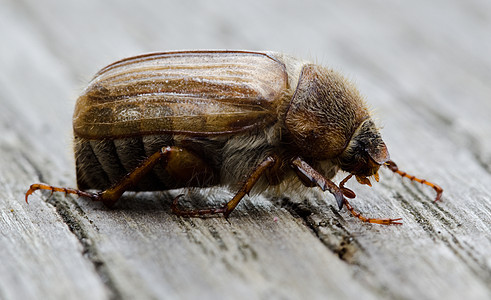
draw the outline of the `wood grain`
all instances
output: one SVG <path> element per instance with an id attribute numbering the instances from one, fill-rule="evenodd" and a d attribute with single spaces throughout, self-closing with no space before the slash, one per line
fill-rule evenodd
<path id="1" fill-rule="evenodd" d="M 192 299 L 196 298 L 281 299 L 358 299 L 491 299 L 491 121 L 491 85 L 491 5 L 483 1 L 419 1 L 382 3 L 378 1 L 300 1 L 293 3 L 270 1 L 250 1 L 239 4 L 227 1 L 134 2 L 128 1 L 65 1 L 1 0 L 0 21 L 0 187 L 0 299 Z M 333 196 L 315 191 L 308 195 L 261 196 L 245 200 L 229 218 L 191 219 L 171 215 L 170 200 L 179 192 L 126 194 L 114 209 L 73 197 L 38 193 L 26 205 L 23 194 L 31 183 L 40 181 L 63 186 L 75 186 L 71 130 L 74 101 L 93 75 L 102 67 L 124 57 L 152 51 L 206 48 L 268 50 L 284 52 L 336 68 L 353 79 L 375 112 L 392 159 L 405 171 L 440 184 L 444 188 L 443 201 L 433 203 L 434 191 L 383 169 L 380 182 L 371 188 L 350 181 L 347 186 L 358 194 L 351 204 L 368 217 L 402 217 L 403 226 L 381 226 L 361 223 L 344 210 L 338 211 Z M 219 204 L 231 198 L 232 193 L 217 189 L 189 192 L 182 205 L 197 206 Z"/>

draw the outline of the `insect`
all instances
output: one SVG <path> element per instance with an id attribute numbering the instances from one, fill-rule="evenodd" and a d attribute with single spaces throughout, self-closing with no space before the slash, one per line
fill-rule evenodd
<path id="1" fill-rule="evenodd" d="M 283 188 L 319 187 L 333 195 L 340 210 L 344 204 L 354 216 L 365 222 L 384 224 L 401 224 L 399 219 L 365 218 L 351 206 L 346 198 L 355 198 L 355 193 L 343 185 L 353 176 L 362 184 L 371 185 L 369 177 L 379 180 L 378 171 L 382 165 L 401 175 L 430 186 L 437 192 L 436 200 L 440 199 L 443 190 L 437 185 L 407 174 L 399 169 L 389 158 L 389 153 L 357 89 L 336 71 L 279 53 L 242 51 L 176 51 L 141 55 L 117 61 L 98 72 L 78 99 L 73 116 L 74 146 L 78 189 L 57 187 L 39 183 L 31 185 L 25 196 L 26 200 L 35 191 L 39 189 L 78 195 L 110 205 L 114 204 L 125 191 L 154 191 L 188 187 L 226 186 L 237 191 L 234 197 L 223 207 L 188 210 L 179 208 L 177 196 L 172 205 L 173 212 L 182 216 L 198 216 L 221 213 L 227 218 L 243 197 L 251 192 L 258 193 L 272 186 Z M 338 185 L 331 180 L 340 169 L 350 174 Z"/>

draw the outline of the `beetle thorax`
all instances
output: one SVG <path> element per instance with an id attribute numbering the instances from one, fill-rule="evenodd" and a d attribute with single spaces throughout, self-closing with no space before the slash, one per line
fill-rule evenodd
<path id="1" fill-rule="evenodd" d="M 312 157 L 318 159 L 332 159 L 337 157 L 344 151 L 355 131 L 365 119 L 369 118 L 368 110 L 365 106 L 360 94 L 352 84 L 335 71 L 314 65 L 308 64 L 303 67 L 297 87 L 285 116 L 285 125 L 292 139 L 304 157 Z"/>

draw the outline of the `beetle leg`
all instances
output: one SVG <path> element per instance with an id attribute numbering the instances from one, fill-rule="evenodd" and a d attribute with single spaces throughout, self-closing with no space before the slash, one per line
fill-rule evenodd
<path id="1" fill-rule="evenodd" d="M 181 210 L 178 206 L 178 200 L 181 195 L 177 196 L 173 201 L 172 210 L 176 215 L 185 216 L 201 216 L 222 213 L 226 219 L 230 214 L 236 207 L 244 196 L 249 193 L 257 181 L 265 171 L 272 168 L 276 164 L 278 160 L 273 156 L 268 156 L 263 162 L 256 167 L 252 173 L 247 179 L 241 188 L 229 202 L 220 208 L 211 208 L 195 210 Z"/>
<path id="2" fill-rule="evenodd" d="M 344 187 L 344 185 L 352 176 L 350 173 L 341 183 L 340 188 L 334 184 L 331 180 L 327 179 L 299 157 L 297 157 L 292 162 L 292 166 L 297 172 L 302 181 L 307 179 L 319 186 L 324 191 L 328 190 L 330 192 L 334 195 L 337 201 L 340 210 L 344 204 L 352 215 L 364 222 L 387 225 L 400 225 L 400 218 L 395 219 L 385 218 L 366 218 L 361 213 L 357 212 L 343 196 L 344 192 L 348 197 L 352 195 L 353 199 L 356 195 L 349 189 Z"/>
<path id="3" fill-rule="evenodd" d="M 351 189 L 344 187 L 344 185 L 353 175 L 354 174 L 350 174 L 340 182 L 339 187 L 341 190 L 344 196 L 345 196 L 352 199 L 356 197 L 356 195 Z"/>
<path id="4" fill-rule="evenodd" d="M 399 170 L 398 166 L 393 161 L 389 160 L 385 164 L 389 169 L 395 173 L 399 174 L 400 176 L 408 178 L 413 181 L 419 182 L 419 183 L 427 185 L 431 187 L 435 190 L 437 194 L 435 200 L 433 201 L 437 201 L 440 200 L 443 192 L 443 190 L 439 185 L 429 182 L 424 179 L 421 179 L 407 173 L 403 171 Z"/>
<path id="5" fill-rule="evenodd" d="M 56 187 L 44 184 L 35 184 L 31 185 L 25 196 L 25 200 L 27 201 L 29 196 L 35 191 L 40 189 L 45 190 L 49 190 L 52 192 L 63 192 L 66 194 L 74 194 L 89 198 L 95 201 L 101 201 L 106 205 L 110 206 L 114 204 L 128 188 L 136 185 L 144 175 L 148 173 L 157 163 L 163 159 L 167 159 L 171 153 L 182 150 L 174 147 L 164 147 L 146 159 L 137 167 L 131 172 L 126 175 L 114 185 L 103 191 L 95 193 L 92 193 L 70 188 Z"/>
<path id="6" fill-rule="evenodd" d="M 147 158 L 137 167 L 134 170 L 127 174 L 120 180 L 115 184 L 109 188 L 101 192 L 101 200 L 107 205 L 111 206 L 120 198 L 123 193 L 131 187 L 136 186 L 139 181 L 149 172 L 153 169 L 156 164 L 163 160 L 164 160 L 163 165 L 167 164 L 169 160 L 169 156 L 173 153 L 180 151 L 183 149 L 168 146 L 162 148 L 158 151 Z"/>
<path id="7" fill-rule="evenodd" d="M 341 190 L 330 180 L 326 178 L 309 165 L 308 163 L 304 161 L 299 157 L 293 159 L 291 163 L 292 168 L 296 171 L 297 175 L 304 183 L 309 181 L 314 184 L 317 185 L 324 191 L 328 190 L 336 199 L 339 209 L 341 209 L 343 205 L 343 195 Z"/>
<path id="8" fill-rule="evenodd" d="M 402 225 L 402 222 L 398 222 L 403 219 L 401 218 L 392 219 L 390 218 L 367 218 L 365 217 L 360 213 L 355 210 L 348 201 L 348 200 L 344 199 L 343 202 L 346 207 L 351 213 L 353 216 L 364 222 L 386 225 Z"/>
<path id="9" fill-rule="evenodd" d="M 215 208 L 200 209 L 194 210 L 184 210 L 179 208 L 178 203 L 179 198 L 180 198 L 185 195 L 181 194 L 177 196 L 176 196 L 173 201 L 171 207 L 173 213 L 179 216 L 188 217 L 200 217 L 208 215 L 212 215 L 216 214 L 225 213 L 225 210 L 226 206 Z"/>
<path id="10" fill-rule="evenodd" d="M 66 194 L 64 195 L 71 194 L 76 194 L 76 195 L 85 197 L 90 198 L 97 201 L 100 201 L 100 193 L 93 193 L 79 190 L 70 188 L 58 187 L 53 186 L 41 183 L 35 183 L 37 184 L 32 184 L 29 189 L 25 194 L 25 200 L 27 204 L 28 202 L 28 197 L 37 190 L 50 190 L 52 195 L 54 191 L 55 192 L 62 192 Z"/>

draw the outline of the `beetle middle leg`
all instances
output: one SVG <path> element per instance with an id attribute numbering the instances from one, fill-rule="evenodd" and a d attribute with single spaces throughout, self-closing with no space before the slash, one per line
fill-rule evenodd
<path id="1" fill-rule="evenodd" d="M 262 174 L 268 170 L 272 168 L 277 164 L 278 160 L 275 156 L 268 156 L 265 160 L 256 167 L 252 173 L 247 179 L 241 188 L 229 202 L 220 208 L 211 208 L 195 210 L 183 210 L 178 207 L 178 200 L 181 195 L 180 195 L 174 199 L 172 207 L 172 211 L 177 215 L 184 216 L 201 216 L 222 213 L 226 219 L 230 214 L 236 207 L 239 203 L 242 198 L 249 193 Z"/>

